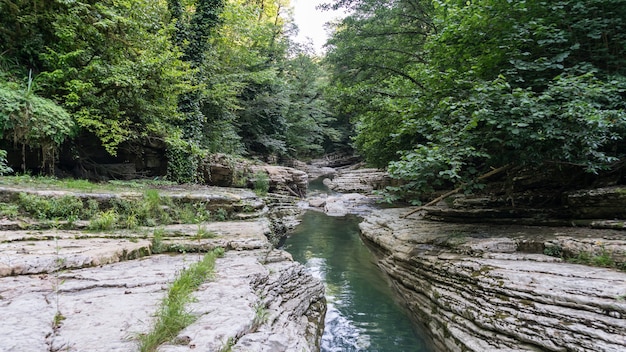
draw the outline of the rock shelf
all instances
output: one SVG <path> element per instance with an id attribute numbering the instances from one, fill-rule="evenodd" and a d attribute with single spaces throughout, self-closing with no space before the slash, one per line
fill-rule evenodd
<path id="1" fill-rule="evenodd" d="M 578 264 L 545 254 L 556 248 L 563 252 L 586 253 L 592 258 L 603 257 L 617 267 L 623 267 L 626 250 L 626 239 L 623 231 L 510 225 L 459 224 L 435 222 L 417 218 L 402 218 L 408 209 L 375 210 L 360 226 L 364 239 L 378 255 L 379 265 L 390 277 L 393 284 L 414 316 L 427 327 L 439 351 L 626 351 L 626 272 L 618 269 Z"/>
<path id="2" fill-rule="evenodd" d="M 187 308 L 196 319 L 173 340 L 160 346 L 158 351 L 181 351 L 193 348 L 204 351 L 295 351 L 314 351 L 319 349 L 325 311 L 324 290 L 322 283 L 310 275 L 303 266 L 293 261 L 288 253 L 275 249 L 268 239 L 273 233 L 276 219 L 268 219 L 268 212 L 264 202 L 249 191 L 233 189 L 202 188 L 198 190 L 163 190 L 160 194 L 181 202 L 201 202 L 212 209 L 225 209 L 236 220 L 159 226 L 161 246 L 166 249 L 162 254 L 155 253 L 154 228 L 92 232 L 80 229 L 64 230 L 32 225 L 37 221 L 29 221 L 27 227 L 40 229 L 15 230 L 22 221 L 3 220 L 3 230 L 0 234 L 0 312 L 3 322 L 0 326 L 0 351 L 138 351 L 138 337 L 150 330 L 161 302 L 178 273 L 200 259 L 203 253 L 218 247 L 226 249 L 225 255 L 217 259 L 213 278 L 202 284 L 193 295 L 194 300 Z M 136 197 L 142 194 L 94 192 L 81 193 L 61 190 L 28 190 L 18 187 L 1 187 L 0 197 L 6 201 L 14 198 L 16 192 L 29 192 L 47 197 L 57 197 L 70 194 L 106 200 L 115 197 Z M 207 236 L 197 236 L 200 231 Z"/>

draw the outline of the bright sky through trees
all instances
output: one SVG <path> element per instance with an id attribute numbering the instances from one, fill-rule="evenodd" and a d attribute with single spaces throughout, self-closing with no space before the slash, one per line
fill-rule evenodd
<path id="1" fill-rule="evenodd" d="M 327 22 L 343 16 L 343 11 L 326 11 L 315 8 L 319 5 L 329 1 L 326 0 L 293 0 L 292 5 L 294 8 L 294 20 L 300 31 L 294 40 L 303 44 L 311 40 L 316 53 L 324 52 L 323 47 L 329 35 L 325 26 Z"/>

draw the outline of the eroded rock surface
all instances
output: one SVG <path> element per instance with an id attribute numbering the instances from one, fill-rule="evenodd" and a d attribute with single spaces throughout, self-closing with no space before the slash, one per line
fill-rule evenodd
<path id="1" fill-rule="evenodd" d="M 159 351 L 180 351 L 184 350 L 217 351 L 228 348 L 232 351 L 314 351 L 319 349 L 325 311 L 324 285 L 308 273 L 303 266 L 293 261 L 288 253 L 275 249 L 268 239 L 276 226 L 266 215 L 271 211 L 250 191 L 221 189 L 217 194 L 204 193 L 208 188 L 201 190 L 171 190 L 161 193 L 179 202 L 197 202 L 230 212 L 245 211 L 232 217 L 246 220 L 167 225 L 156 228 L 94 232 L 55 229 L 6 231 L 0 232 L 0 318 L 0 351 L 138 351 L 138 337 L 151 329 L 160 305 L 176 275 L 201 258 L 201 253 L 220 247 L 227 249 L 225 255 L 217 259 L 214 277 L 193 293 L 194 302 L 187 307 L 197 319 L 173 340 L 159 347 Z M 46 190 L 37 190 L 50 197 L 72 193 Z M 1 193 L 8 197 L 11 190 L 4 188 Z M 157 230 L 161 235 L 155 242 Z"/>
<path id="2" fill-rule="evenodd" d="M 242 187 L 255 188 L 255 184 L 260 173 L 265 174 L 268 179 L 269 191 L 297 197 L 305 197 L 308 185 L 308 176 L 306 172 L 295 168 L 283 166 L 270 165 L 261 163 L 253 163 L 249 161 L 234 159 L 222 154 L 215 154 L 210 156 L 204 161 L 202 166 L 203 172 L 203 182 L 209 185 L 225 187 Z"/>
<path id="3" fill-rule="evenodd" d="M 325 180 L 325 184 L 333 191 L 345 193 L 370 193 L 374 190 L 384 189 L 387 186 L 391 184 L 391 180 L 386 172 L 378 169 L 357 169 L 353 170 L 340 171 L 334 178 Z"/>
<path id="4" fill-rule="evenodd" d="M 610 258 L 613 266 L 623 266 L 626 243 L 623 232 L 574 228 L 556 228 L 521 226 L 467 225 L 434 222 L 421 219 L 404 219 L 407 209 L 376 210 L 360 225 L 365 240 L 378 254 L 380 267 L 389 274 L 394 285 L 415 317 L 427 327 L 440 351 L 625 351 L 626 345 L 626 273 L 615 268 L 604 268 L 571 263 L 543 253 L 553 250 L 585 252 L 589 258 Z"/>
<path id="5" fill-rule="evenodd" d="M 368 213 L 376 203 L 376 198 L 371 196 L 367 196 L 357 193 L 337 194 L 320 194 L 314 195 L 308 198 L 307 201 L 308 206 L 312 209 L 322 211 L 328 215 L 340 217 L 349 214 L 355 214 L 360 215 Z"/>

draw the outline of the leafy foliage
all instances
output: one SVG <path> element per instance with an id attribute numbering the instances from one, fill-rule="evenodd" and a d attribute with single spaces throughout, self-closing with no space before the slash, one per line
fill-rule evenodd
<path id="1" fill-rule="evenodd" d="M 50 171 L 54 162 L 57 149 L 73 132 L 74 123 L 69 114 L 61 107 L 51 100 L 37 96 L 30 91 L 22 92 L 15 87 L 0 85 L 0 136 L 9 135 L 13 142 L 22 146 L 22 153 L 24 158 L 26 146 L 40 149 L 42 154 L 42 170 L 47 167 Z M 3 173 L 9 170 L 4 167 Z"/>
<path id="2" fill-rule="evenodd" d="M 410 198 L 437 187 L 471 183 L 484 170 L 509 164 L 538 168 L 548 164 L 575 164 L 593 173 L 613 167 L 626 151 L 620 142 L 625 135 L 626 107 L 624 100 L 626 64 L 624 31 L 626 12 L 626 1 L 591 0 L 554 2 L 489 0 L 474 1 L 347 0 L 335 2 L 336 6 L 351 6 L 355 12 L 341 23 L 332 39 L 328 62 L 333 65 L 333 90 L 339 95 L 340 111 L 351 116 L 357 131 L 356 144 L 371 163 L 380 166 L 388 165 L 392 175 L 407 182 L 395 191 L 414 193 Z"/>
<path id="3" fill-rule="evenodd" d="M 2 86 L 4 116 L 29 116 L 47 121 L 46 133 L 31 126 L 4 125 L 7 138 L 9 132 L 21 131 L 19 144 L 29 138 L 27 145 L 50 149 L 44 141 L 54 136 L 54 147 L 64 144 L 63 149 L 72 153 L 89 149 L 85 141 L 95 139 L 93 146 L 101 146 L 112 156 L 125 157 L 129 151 L 136 153 L 146 146 L 166 148 L 168 178 L 177 182 L 196 182 L 199 162 L 207 153 L 221 152 L 259 156 L 311 157 L 338 142 L 340 136 L 332 125 L 336 124 L 325 100 L 326 73 L 323 65 L 310 54 L 310 50 L 291 43 L 288 36 L 293 29 L 287 0 L 257 1 L 234 0 L 92 1 L 7 0 L 0 3 L 0 40 L 2 47 L 0 58 L 0 77 L 10 83 Z M 33 72 L 32 92 L 18 99 L 17 95 L 28 72 Z M 33 112 L 19 107 L 19 99 L 26 99 L 30 105 L 41 108 Z M 50 154 L 47 167 L 51 169 L 55 158 Z M 64 159 L 77 160 L 74 153 Z M 11 112 L 21 110 L 22 115 Z"/>
<path id="4" fill-rule="evenodd" d="M 7 154 L 5 150 L 0 150 L 0 175 L 4 175 L 13 172 L 13 169 L 7 165 L 7 163 L 6 158 Z"/>

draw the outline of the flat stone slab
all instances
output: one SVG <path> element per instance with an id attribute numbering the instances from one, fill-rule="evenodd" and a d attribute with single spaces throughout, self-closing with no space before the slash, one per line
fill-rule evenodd
<path id="1" fill-rule="evenodd" d="M 285 252 L 273 249 L 267 238 L 271 232 L 269 220 L 262 218 L 252 220 L 173 225 L 150 228 L 96 232 L 53 230 L 0 232 L 0 318 L 0 352 L 19 351 L 133 351 L 138 349 L 138 337 L 150 330 L 161 303 L 177 274 L 201 258 L 201 253 L 220 247 L 227 249 L 223 258 L 217 258 L 214 277 L 193 293 L 194 301 L 186 307 L 198 319 L 182 331 L 175 340 L 159 347 L 159 351 L 185 351 L 195 347 L 202 351 L 218 351 L 229 346 L 234 351 L 314 351 L 320 339 L 325 307 L 323 285 Z M 161 247 L 171 251 L 165 254 L 154 254 L 154 231 L 160 232 Z M 55 325 L 55 316 L 64 317 Z"/>

